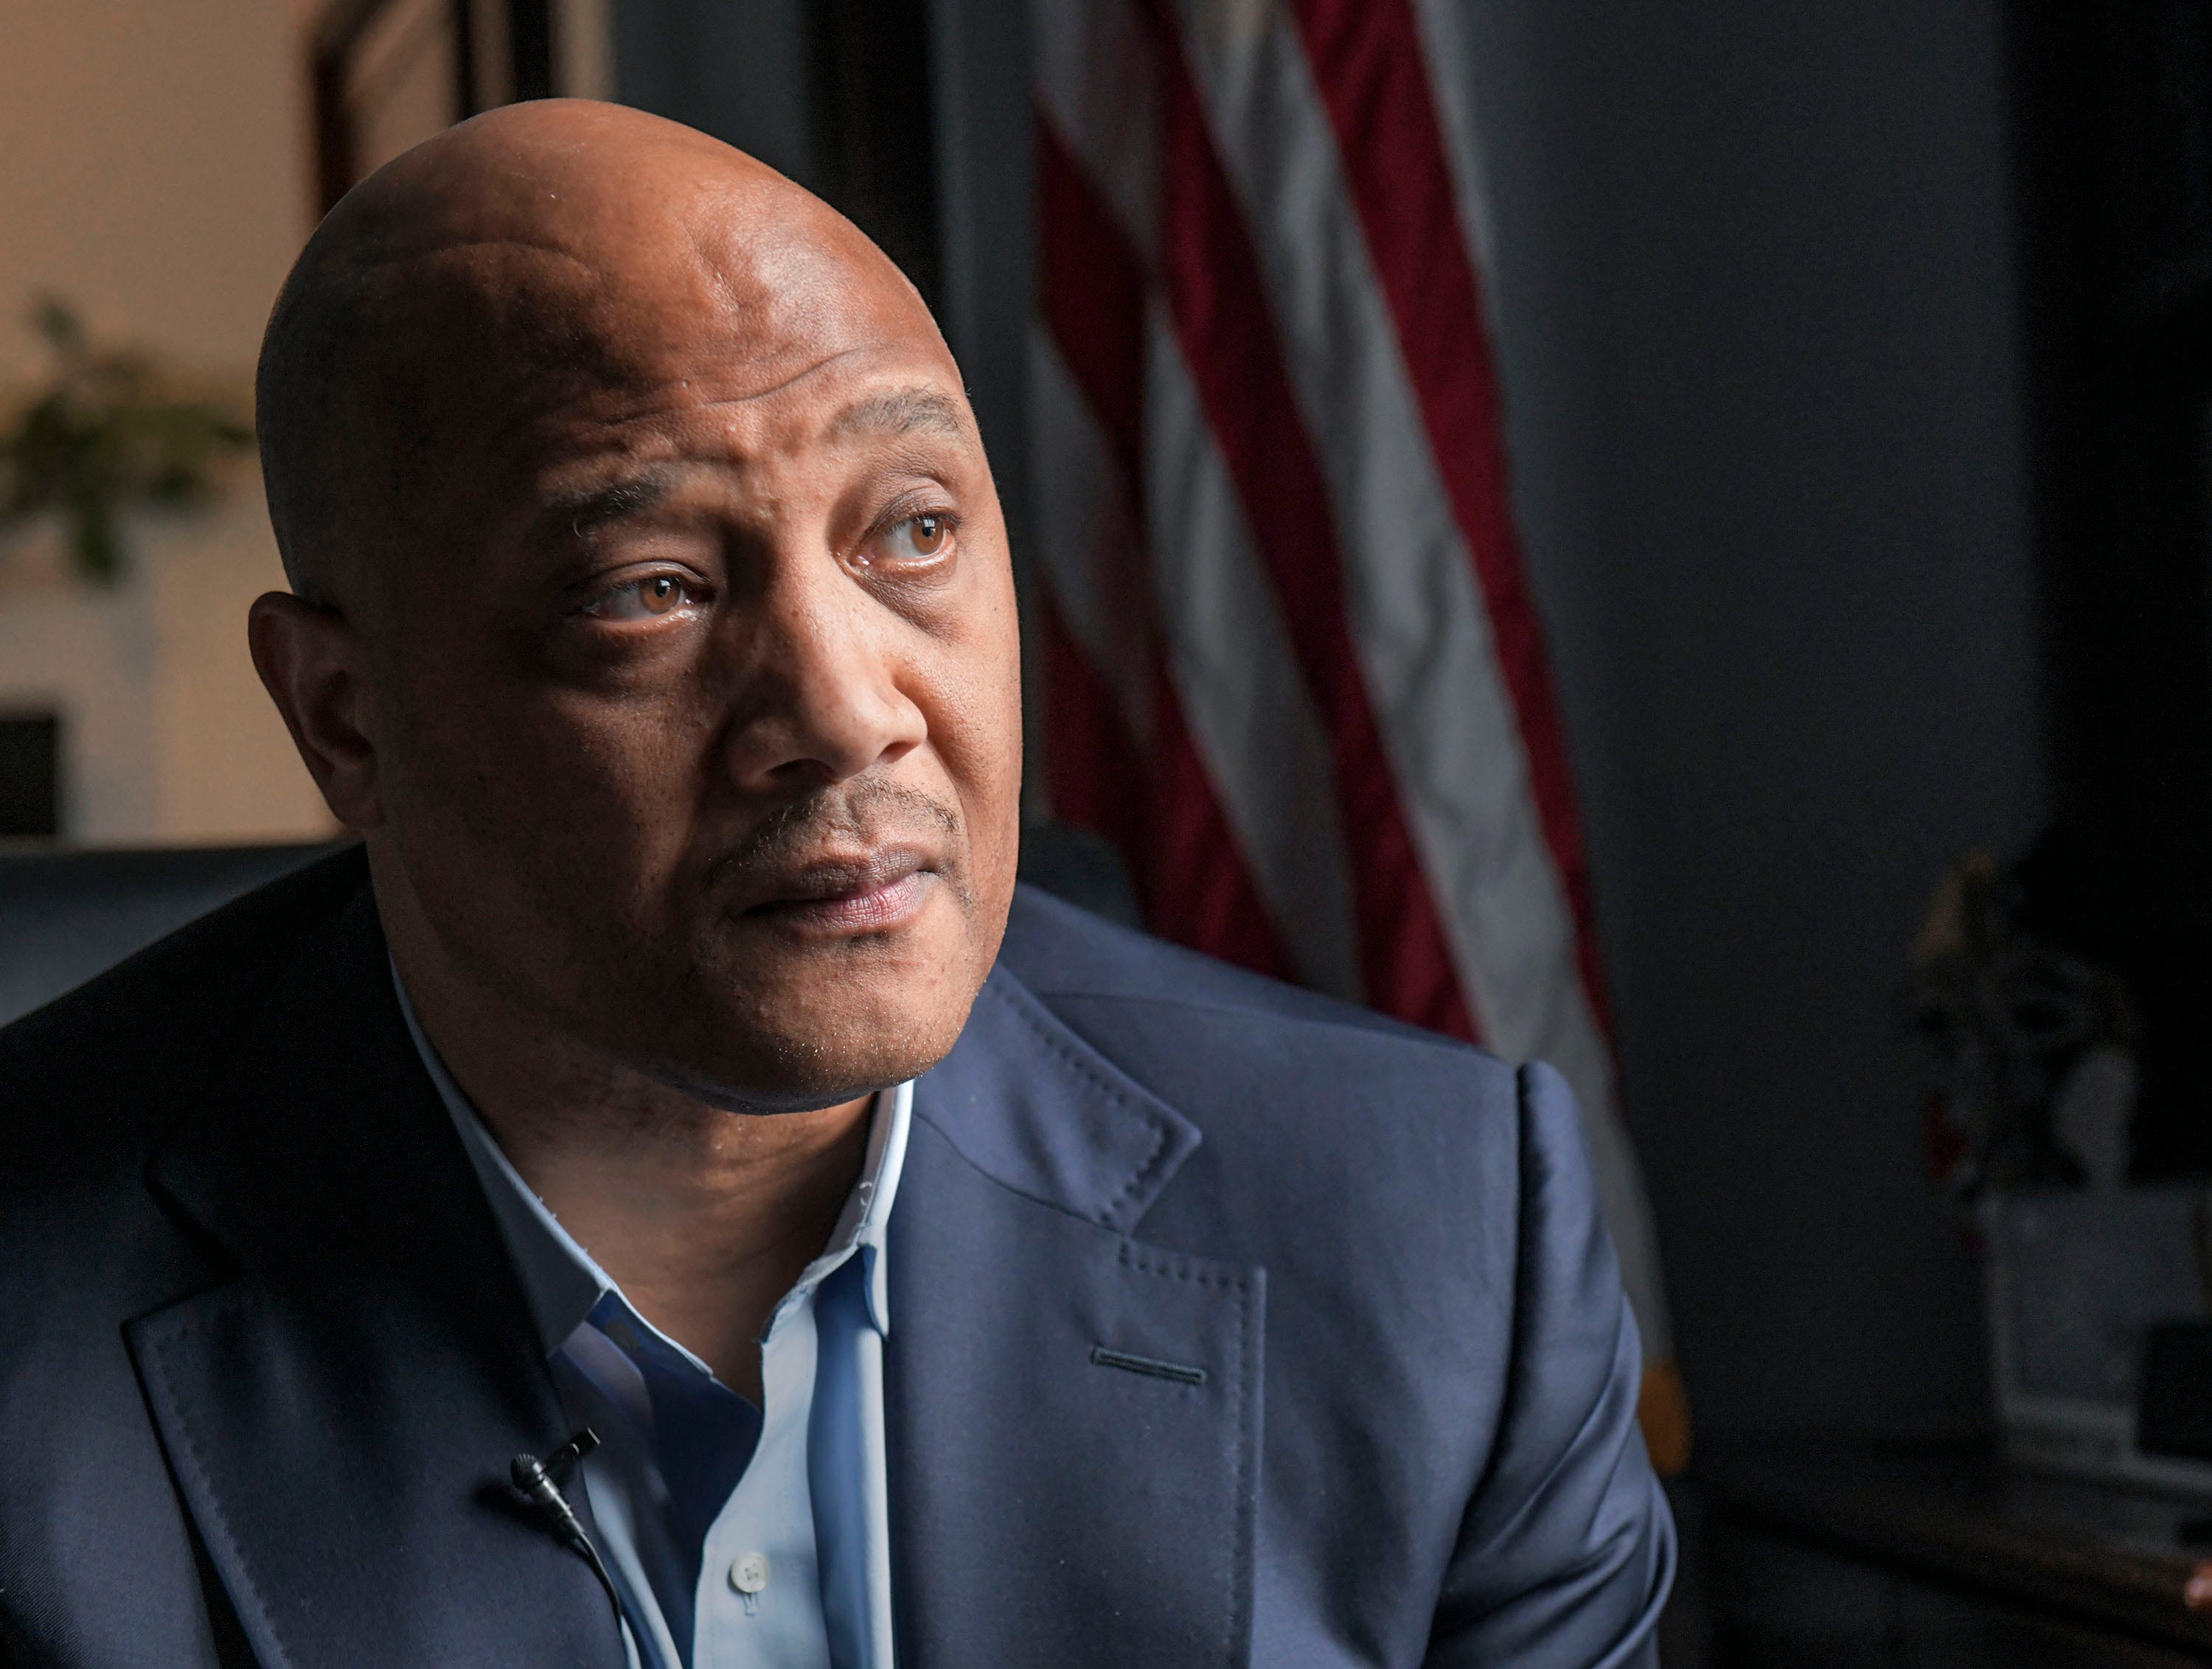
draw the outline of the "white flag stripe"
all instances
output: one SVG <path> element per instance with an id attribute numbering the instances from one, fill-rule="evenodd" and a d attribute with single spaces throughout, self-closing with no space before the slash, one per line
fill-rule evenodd
<path id="1" fill-rule="evenodd" d="M 1510 1059 L 1547 1059 L 1568 1078 L 1583 1106 L 1604 1209 L 1654 1360 L 1671 1350 L 1650 1210 L 1620 1117 L 1612 1057 L 1580 978 L 1573 915 L 1535 810 L 1517 714 L 1499 671 L 1486 609 L 1433 454 L 1310 66 L 1288 17 L 1278 10 L 1264 30 L 1191 28 L 1194 0 L 1183 0 L 1184 43 L 1223 163 L 1245 207 L 1304 418 L 1316 443 L 1345 553 L 1352 628 L 1392 770 L 1487 1042 Z"/>
<path id="2" fill-rule="evenodd" d="M 1546 1057 L 1576 1090 L 1583 1108 L 1584 1135 L 1589 1148 L 1601 1214 L 1617 1250 L 1623 1285 L 1641 1332 L 1645 1363 L 1674 1360 L 1671 1320 L 1662 1283 L 1656 1227 L 1638 1162 L 1619 1110 L 1611 1053 L 1603 1035 L 1592 1027 L 1565 1034 L 1559 1051 Z M 1601 1101 L 1585 1097 L 1583 1084 L 1602 1084 L 1606 1097 Z"/>
<path id="3" fill-rule="evenodd" d="M 1251 878 L 1301 979 L 1316 988 L 1355 1002 L 1364 995 L 1358 934 L 1329 737 L 1302 682 L 1269 577 L 1257 558 L 1239 501 L 1171 331 L 1155 300 L 1148 321 L 1146 400 L 1146 525 L 1160 639 L 1184 719 Z M 1031 406 L 1037 455 L 1054 459 L 1053 489 L 1038 512 L 1054 595 L 1101 677 L 1128 683 L 1130 657 L 1105 645 L 1111 591 L 1100 588 L 1097 529 L 1115 525 L 1120 476 L 1103 434 L 1046 332 L 1033 333 Z M 1096 184 L 1128 173 L 1115 146 L 1140 143 L 1118 112 L 1103 133 L 1070 131 L 1049 108 L 1040 114 Z M 1109 212 L 1123 206 L 1102 187 Z M 1064 459 L 1068 496 L 1059 502 Z M 1144 692 L 1116 693 L 1125 706 Z"/>
<path id="4" fill-rule="evenodd" d="M 1481 147 L 1476 142 L 1478 109 L 1468 67 L 1474 62 L 1465 0 L 1411 0 L 1412 11 L 1423 44 L 1423 63 L 1444 137 L 1446 164 L 1451 176 L 1462 220 L 1478 272 L 1486 275 L 1495 270 L 1496 231 L 1492 221 L 1492 192 Z M 1486 291 L 1491 326 L 1498 329 L 1494 288 Z"/>
<path id="5" fill-rule="evenodd" d="M 1363 997 L 1358 939 L 1330 737 L 1302 681 L 1272 582 L 1258 560 L 1239 500 L 1178 348 L 1155 301 L 1146 344 L 1146 511 L 1162 644 L 1185 724 L 1273 928 L 1303 982 L 1352 1002 Z M 1147 271 L 1158 272 L 1159 155 L 1152 50 L 1122 0 L 1103 0 L 1083 9 L 1056 9 L 1040 31 L 1040 115 L 1079 162 Z M 1057 353 L 1041 333 L 1031 357 L 1040 456 L 1071 459 L 1071 503 L 1041 507 L 1055 552 L 1055 593 L 1063 566 L 1070 568 L 1067 612 L 1102 609 L 1094 557 L 1089 557 L 1078 501 L 1094 501 L 1099 468 L 1118 480 L 1103 434 Z M 1127 667 L 1107 649 L 1092 665 L 1107 679 Z M 1097 64 L 1118 64 L 1113 78 L 1099 76 Z M 1087 628 L 1071 626 L 1088 650 Z M 1118 97 L 1098 97 L 1109 81 Z"/>
<path id="6" fill-rule="evenodd" d="M 1144 525 L 1144 515 L 1130 501 L 1128 485 L 1104 434 L 1042 325 L 1030 330 L 1027 390 L 1031 445 L 1037 457 L 1049 460 L 1049 490 L 1038 494 L 1032 509 L 1037 558 L 1064 622 L 1097 676 L 1109 689 L 1132 737 L 1146 747 L 1152 733 L 1151 667 L 1145 650 L 1147 622 L 1130 616 L 1148 606 L 1140 553 L 1104 549 L 1108 539 L 1134 537 Z"/>
<path id="7" fill-rule="evenodd" d="M 1550 1059 L 1581 1097 L 1604 1211 L 1653 1359 L 1670 1353 L 1648 1208 L 1617 1114 L 1610 1053 L 1582 983 L 1575 919 L 1535 806 L 1519 715 L 1500 667 L 1485 600 L 1341 166 L 1335 133 L 1290 16 L 1274 3 L 1232 6 L 1181 0 L 1182 49 L 1198 84 L 1212 141 L 1247 218 L 1301 421 L 1313 440 L 1345 566 L 1346 625 L 1417 857 L 1434 891 L 1455 968 L 1491 1042 L 1509 1057 Z M 1348 880 L 1354 859 L 1336 815 L 1334 743 L 1302 683 L 1267 568 L 1178 343 L 1155 324 L 1147 347 L 1146 502 L 1170 672 L 1193 738 L 1254 883 L 1304 978 L 1339 989 L 1316 965 L 1328 950 L 1357 969 L 1361 949 Z M 1127 0 L 1034 7 L 1046 70 L 1039 102 L 1152 273 L 1158 272 L 1158 88 L 1129 49 L 1141 26 Z M 1255 766 L 1279 739 L 1255 665 L 1293 689 L 1316 751 L 1300 773 L 1318 786 L 1289 796 Z M 1305 919 L 1313 883 L 1290 878 L 1319 857 L 1331 865 L 1331 945 L 1316 948 Z M 1283 830 L 1310 830 L 1326 807 L 1325 839 L 1285 845 Z M 1460 190 L 1474 179 L 1465 151 L 1447 160 Z"/>
<path id="8" fill-rule="evenodd" d="M 1156 301 L 1148 322 L 1146 415 L 1148 513 L 1159 613 L 1182 713 L 1257 887 L 1301 979 L 1316 988 L 1355 1002 L 1363 995 L 1358 931 L 1329 736 L 1303 683 L 1269 579 L 1257 555 L 1232 479 L 1207 422 L 1170 323 Z"/>
<path id="9" fill-rule="evenodd" d="M 1344 550 L 1352 634 L 1401 794 L 1487 1041 L 1513 1059 L 1576 1055 L 1572 1034 L 1596 1029 L 1579 980 L 1571 913 L 1534 810 L 1516 713 L 1504 684 L 1470 555 L 1455 523 L 1338 161 L 1334 136 L 1289 19 L 1279 14 L 1264 32 L 1193 32 L 1217 51 L 1191 58 L 1226 170 L 1245 204 L 1304 418 L 1316 442 Z M 1611 1084 L 1583 1078 L 1574 1086 L 1593 1105 L 1610 1101 Z"/>
<path id="10" fill-rule="evenodd" d="M 1043 6 L 1034 9 L 1038 106 L 1072 154 L 1080 161 L 1150 275 L 1158 271 L 1159 114 L 1153 49 L 1127 0 L 1091 0 L 1091 3 Z"/>

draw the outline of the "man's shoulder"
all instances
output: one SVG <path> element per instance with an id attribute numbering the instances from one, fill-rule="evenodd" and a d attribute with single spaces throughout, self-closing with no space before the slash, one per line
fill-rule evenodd
<path id="1" fill-rule="evenodd" d="M 368 883 L 359 848 L 349 848 L 274 881 L 188 924 L 92 980 L 0 1029 L 0 1098 L 9 1113 L 0 1126 L 0 1199 L 54 1186 L 70 1172 L 85 1180 L 100 1173 L 134 1173 L 162 1132 L 188 1112 L 240 1047 L 254 1014 L 319 927 L 325 927 L 356 900 Z"/>
<path id="2" fill-rule="evenodd" d="M 1362 1064 L 1389 1059 L 1405 1071 L 1503 1080 L 1510 1070 L 1487 1051 L 1338 999 L 1293 986 L 1113 923 L 1033 889 L 1018 889 L 1000 961 L 1031 993 L 1062 1016 L 1122 1008 L 1131 1036 L 1151 1031 L 1165 1041 L 1194 1032 L 1296 1050 L 1301 1057 L 1337 1056 Z"/>
<path id="3" fill-rule="evenodd" d="M 289 875 L 201 918 L 0 1032 L 0 1310 L 24 1323 L 0 1338 L 0 1415 L 65 1448 L 86 1410 L 112 1410 L 126 1375 L 119 1325 L 223 1278 L 228 1257 L 175 1217 L 148 1181 L 173 1131 L 220 1105 L 229 1078 L 270 1044 L 270 997 L 318 956 L 331 954 L 330 926 L 359 898 L 367 879 L 360 856 L 346 853 Z"/>
<path id="4" fill-rule="evenodd" d="M 1477 1047 L 1249 972 L 1115 925 L 1032 889 L 1022 889 L 1011 917 L 1000 965 L 1071 1030 L 1146 1088 L 1200 1126 L 1210 1141 L 1317 1150 L 1346 1144 L 1430 1146 L 1440 1126 L 1464 1135 L 1477 1130 L 1510 1139 L 1518 1092 L 1513 1067 Z"/>

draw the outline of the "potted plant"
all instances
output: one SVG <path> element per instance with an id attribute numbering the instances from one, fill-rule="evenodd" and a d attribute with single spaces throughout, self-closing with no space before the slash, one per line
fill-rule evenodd
<path id="1" fill-rule="evenodd" d="M 2036 926 L 2018 875 L 1976 853 L 1942 883 L 1915 949 L 1910 1024 L 1924 1067 L 1926 1133 L 1931 1168 L 1972 1221 L 1985 1272 L 1993 1390 L 2008 1454 L 2026 1463 L 2198 1490 L 2212 1486 L 2212 1469 L 2142 1454 L 2135 1421 L 2144 1340 L 2154 1327 L 2204 1316 L 2212 1289 L 2204 1187 L 2197 1182 L 2130 1184 L 2130 1126 L 2136 1102 L 2135 1007 L 2119 975 L 2069 950 Z"/>
<path id="2" fill-rule="evenodd" d="M 95 345 L 71 307 L 49 297 L 35 307 L 32 323 L 47 347 L 52 368 L 0 431 L 0 532 L 50 515 L 61 518 L 73 570 L 89 581 L 111 585 L 126 572 L 128 559 L 122 531 L 124 513 L 135 508 L 187 507 L 204 502 L 216 493 L 222 461 L 252 446 L 252 425 L 211 391 L 193 388 L 143 350 Z"/>

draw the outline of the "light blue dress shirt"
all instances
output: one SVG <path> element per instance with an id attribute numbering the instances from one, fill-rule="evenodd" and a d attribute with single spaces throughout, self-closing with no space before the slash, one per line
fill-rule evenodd
<path id="1" fill-rule="evenodd" d="M 863 1171 L 826 1246 L 774 1311 L 762 1341 L 763 1400 L 759 1409 L 720 1382 L 696 1355 L 647 1323 L 514 1168 L 431 1047 L 402 988 L 399 999 L 414 1041 L 463 1140 L 516 1264 L 568 1417 L 602 1440 L 582 1469 L 600 1552 L 622 1594 L 630 1660 L 640 1669 L 893 1669 L 882 1364 L 888 1320 L 884 1235 L 899 1180 L 911 1115 L 910 1083 L 877 1096 Z"/>

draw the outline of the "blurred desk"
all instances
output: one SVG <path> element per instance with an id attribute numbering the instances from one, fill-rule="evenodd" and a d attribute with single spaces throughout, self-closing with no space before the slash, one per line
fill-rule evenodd
<path id="1" fill-rule="evenodd" d="M 1986 1665 L 2054 1669 L 2094 1665 L 2161 1669 L 2212 1664 L 2212 1609 L 2192 1609 L 2186 1596 L 2196 1581 L 2202 1606 L 2212 1603 L 2212 1549 L 2185 1545 L 2182 1526 L 2212 1514 L 2212 1506 L 2006 1469 L 1987 1451 L 1797 1443 L 1724 1449 L 1699 1457 L 1693 1484 L 1705 1515 L 1705 1560 L 1716 1669 L 1813 1669 L 1827 1664 L 1938 1669 Z"/>

